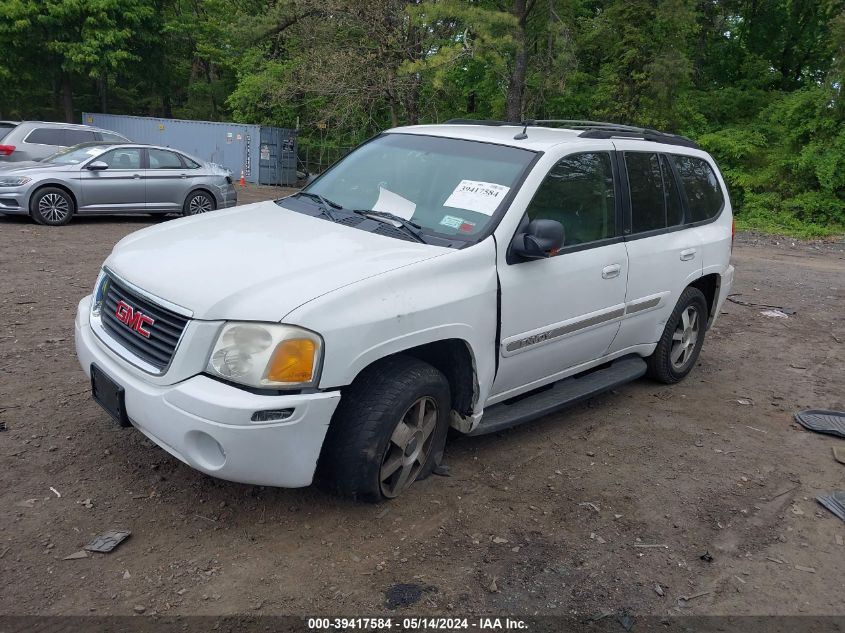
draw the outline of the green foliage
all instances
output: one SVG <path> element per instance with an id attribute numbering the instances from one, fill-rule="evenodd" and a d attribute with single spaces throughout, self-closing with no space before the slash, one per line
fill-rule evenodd
<path id="1" fill-rule="evenodd" d="M 804 236 L 837 234 L 845 221 L 845 0 L 356 0 L 0 0 L 0 118 L 78 118 L 81 110 L 219 120 L 227 119 L 287 127 L 300 126 L 301 145 L 313 164 L 323 166 L 360 141 L 388 126 L 456 118 L 585 118 L 643 125 L 690 135 L 717 158 L 729 187 L 740 226 Z"/>

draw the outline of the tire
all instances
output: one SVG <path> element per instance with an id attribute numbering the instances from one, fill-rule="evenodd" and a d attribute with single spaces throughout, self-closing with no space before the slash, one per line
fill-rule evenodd
<path id="1" fill-rule="evenodd" d="M 394 356 L 366 368 L 344 392 L 327 433 L 317 470 L 317 481 L 321 486 L 340 496 L 372 502 L 399 496 L 415 481 L 429 476 L 441 458 L 449 426 L 450 408 L 450 387 L 444 375 L 429 364 L 408 356 Z"/>
<path id="2" fill-rule="evenodd" d="M 674 384 L 686 377 L 694 366 L 704 341 L 708 314 L 708 308 L 705 296 L 697 287 L 687 287 L 681 295 L 675 308 L 667 321 L 665 328 L 654 352 L 647 360 L 648 367 L 647 374 L 653 379 L 666 384 Z"/>
<path id="3" fill-rule="evenodd" d="M 36 223 L 49 226 L 60 226 L 69 223 L 75 211 L 75 204 L 71 195 L 62 189 L 54 187 L 46 187 L 36 192 L 30 201 L 30 215 Z"/>
<path id="4" fill-rule="evenodd" d="M 216 202 L 212 196 L 204 191 L 199 190 L 190 192 L 183 205 L 183 215 L 188 216 L 195 215 L 212 211 L 216 209 Z"/>

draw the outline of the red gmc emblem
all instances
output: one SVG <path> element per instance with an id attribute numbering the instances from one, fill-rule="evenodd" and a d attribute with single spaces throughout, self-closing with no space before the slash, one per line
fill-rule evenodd
<path id="1" fill-rule="evenodd" d="M 150 338 L 150 332 L 143 327 L 146 325 L 152 326 L 155 321 L 150 317 L 135 309 L 122 300 L 117 303 L 115 311 L 115 315 L 119 321 L 123 323 L 142 336 L 146 338 Z"/>

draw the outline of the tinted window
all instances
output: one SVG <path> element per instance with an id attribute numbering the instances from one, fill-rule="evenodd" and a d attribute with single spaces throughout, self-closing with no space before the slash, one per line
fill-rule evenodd
<path id="1" fill-rule="evenodd" d="M 666 227 L 665 201 L 660 162 L 658 154 L 640 153 L 625 153 L 625 159 L 631 202 L 632 224 L 632 232 L 636 233 L 658 229 Z"/>
<path id="2" fill-rule="evenodd" d="M 182 163 L 178 155 L 168 151 L 153 149 L 149 150 L 149 161 L 151 169 L 182 169 L 183 167 Z"/>
<path id="3" fill-rule="evenodd" d="M 675 226 L 683 223 L 684 217 L 679 189 L 673 173 L 666 156 L 661 155 L 660 159 L 666 200 L 666 210 L 667 226 Z"/>
<path id="4" fill-rule="evenodd" d="M 82 143 L 92 142 L 98 140 L 93 131 L 81 129 L 66 129 L 61 132 L 63 132 L 61 145 L 68 146 L 76 145 Z"/>
<path id="5" fill-rule="evenodd" d="M 673 156 L 672 158 L 680 177 L 686 197 L 690 216 L 687 221 L 692 222 L 710 219 L 716 216 L 722 207 L 724 200 L 720 186 L 713 170 L 705 160 L 688 156 Z"/>
<path id="6" fill-rule="evenodd" d="M 552 219 L 562 223 L 565 230 L 565 246 L 587 243 L 615 236 L 615 201 L 611 159 L 609 153 L 584 153 L 566 157 L 556 164 L 548 174 L 535 195 L 527 210 L 530 219 Z"/>
<path id="7" fill-rule="evenodd" d="M 64 130 L 57 128 L 36 128 L 29 133 L 24 141 L 27 143 L 60 146 L 64 146 L 63 137 Z"/>
<path id="8" fill-rule="evenodd" d="M 138 148 L 119 148 L 107 152 L 98 159 L 108 164 L 110 169 L 120 170 L 121 169 L 140 169 L 141 163 L 141 150 Z"/>

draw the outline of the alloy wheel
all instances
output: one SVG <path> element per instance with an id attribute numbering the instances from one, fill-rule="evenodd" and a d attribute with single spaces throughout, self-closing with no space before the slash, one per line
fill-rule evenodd
<path id="1" fill-rule="evenodd" d="M 683 368 L 689 360 L 694 352 L 699 335 L 699 310 L 694 306 L 689 304 L 681 313 L 681 317 L 672 338 L 673 342 L 670 354 L 670 359 L 674 369 L 679 370 Z"/>
<path id="2" fill-rule="evenodd" d="M 38 209 L 41 216 L 47 223 L 60 223 L 70 214 L 70 206 L 68 200 L 63 196 L 57 193 L 47 193 L 38 201 Z"/>
<path id="3" fill-rule="evenodd" d="M 196 195 L 190 200 L 189 209 L 191 215 L 208 212 L 213 210 L 211 201 L 206 195 Z"/>
<path id="4" fill-rule="evenodd" d="M 396 497 L 414 482 L 428 459 L 432 446 L 438 419 L 438 409 L 434 398 L 424 396 L 415 401 L 402 417 L 393 432 L 383 458 L 379 474 L 380 487 L 383 495 L 389 498 Z"/>

